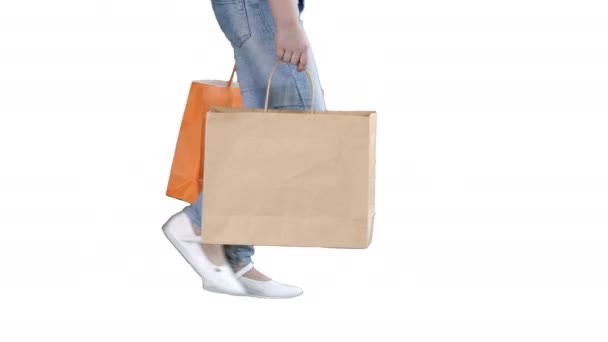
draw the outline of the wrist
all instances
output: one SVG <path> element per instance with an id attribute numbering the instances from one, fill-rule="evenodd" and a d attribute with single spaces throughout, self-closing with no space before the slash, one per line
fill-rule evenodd
<path id="1" fill-rule="evenodd" d="M 298 27 L 299 27 L 299 22 L 298 18 L 294 16 L 294 17 L 279 18 L 275 20 L 275 24 L 277 29 L 292 29 Z"/>
<path id="2" fill-rule="evenodd" d="M 299 26 L 299 18 L 297 14 L 296 2 L 292 0 L 269 0 L 269 3 L 274 21 L 275 25 L 277 29 L 292 29 Z"/>

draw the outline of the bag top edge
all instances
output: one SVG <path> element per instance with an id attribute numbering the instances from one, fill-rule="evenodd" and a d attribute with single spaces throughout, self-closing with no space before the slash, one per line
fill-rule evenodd
<path id="1" fill-rule="evenodd" d="M 367 117 L 376 115 L 378 112 L 371 110 L 334 110 L 318 111 L 311 114 L 309 110 L 300 110 L 278 109 L 269 109 L 266 113 L 263 108 L 251 108 L 237 107 L 215 106 L 210 106 L 208 113 L 222 113 L 226 114 L 243 113 L 258 113 L 281 114 L 298 114 L 321 115 L 328 115 L 361 116 Z"/>
<path id="2" fill-rule="evenodd" d="M 229 81 L 225 80 L 213 79 L 202 79 L 198 80 L 194 80 L 193 79 L 192 84 L 206 85 L 207 86 L 226 87 L 227 89 L 227 85 Z M 231 84 L 231 88 L 238 88 L 240 84 L 236 81 L 235 81 Z"/>

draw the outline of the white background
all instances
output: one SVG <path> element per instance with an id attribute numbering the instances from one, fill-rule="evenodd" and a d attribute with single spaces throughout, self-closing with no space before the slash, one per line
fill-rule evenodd
<path id="1" fill-rule="evenodd" d="M 0 5 L 0 218 L 0 340 L 5 341 L 243 341 L 321 341 L 362 339 L 384 341 L 608 341 L 608 98 L 608 10 L 601 1 L 472 1 L 309 1 L 303 18 L 315 52 L 329 109 L 378 111 L 377 180 L 377 216 L 373 243 L 367 251 L 259 247 L 255 259 L 257 267 L 281 281 L 302 286 L 306 294 L 293 300 L 265 300 L 224 296 L 202 291 L 200 280 L 160 232 L 162 223 L 185 204 L 164 195 L 170 163 L 191 80 L 228 77 L 232 66 L 231 52 L 206 0 L 160 1 L 1 1 Z"/>

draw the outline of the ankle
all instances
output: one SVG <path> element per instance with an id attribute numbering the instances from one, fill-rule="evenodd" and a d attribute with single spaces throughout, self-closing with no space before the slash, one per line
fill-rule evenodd
<path id="1" fill-rule="evenodd" d="M 271 278 L 265 275 L 253 267 L 252 269 L 243 274 L 242 277 L 253 280 L 262 281 L 268 281 L 272 280 Z M 236 273 L 237 272 L 243 268 L 245 266 L 241 267 L 238 267 L 234 269 Z"/>
<path id="2" fill-rule="evenodd" d="M 210 262 L 217 266 L 222 266 L 228 264 L 223 250 L 223 245 L 209 244 L 202 244 L 202 248 L 203 252 Z"/>

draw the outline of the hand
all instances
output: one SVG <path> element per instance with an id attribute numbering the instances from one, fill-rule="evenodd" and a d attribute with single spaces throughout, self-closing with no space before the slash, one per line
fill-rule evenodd
<path id="1" fill-rule="evenodd" d="M 308 61 L 309 44 L 303 28 L 298 23 L 282 26 L 277 26 L 275 34 L 275 45 L 277 57 L 287 63 L 297 65 L 297 70 L 302 72 L 306 68 Z"/>

